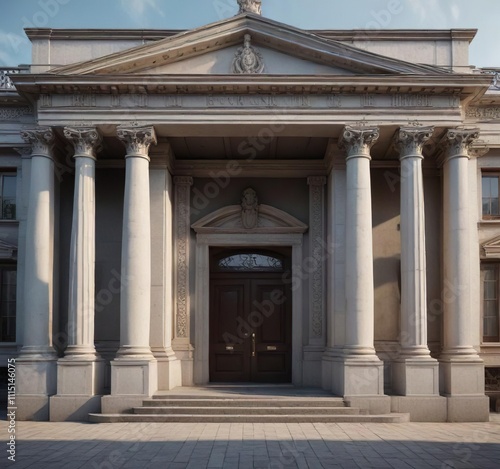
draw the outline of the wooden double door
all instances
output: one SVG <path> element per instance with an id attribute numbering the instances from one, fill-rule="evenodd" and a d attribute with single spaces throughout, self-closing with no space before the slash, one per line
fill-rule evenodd
<path id="1" fill-rule="evenodd" d="M 211 273 L 210 290 L 210 352 L 209 361 L 211 382 L 245 382 L 268 383 L 286 383 L 291 382 L 292 351 L 291 290 L 284 278 L 283 272 L 231 271 L 233 272 L 216 271 Z"/>

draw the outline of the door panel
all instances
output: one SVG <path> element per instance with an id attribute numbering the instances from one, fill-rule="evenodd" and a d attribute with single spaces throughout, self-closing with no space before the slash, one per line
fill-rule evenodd
<path id="1" fill-rule="evenodd" d="M 280 277 L 273 279 L 256 279 L 251 282 L 252 288 L 252 305 L 254 309 L 260 311 L 263 319 L 262 325 L 255 330 L 256 338 L 256 356 L 252 363 L 252 380 L 258 382 L 291 382 L 291 302 L 289 290 L 282 282 Z"/>
<path id="2" fill-rule="evenodd" d="M 230 274 L 212 274 L 210 292 L 210 380 L 214 382 L 265 382 L 274 383 L 291 382 L 291 292 L 289 287 L 283 285 L 280 274 L 234 273 Z"/>
<path id="3" fill-rule="evenodd" d="M 215 381 L 230 381 L 234 382 L 250 380 L 250 364 L 247 358 L 250 352 L 251 344 L 249 340 L 243 336 L 238 318 L 245 318 L 249 297 L 249 281 L 244 279 L 234 280 L 218 279 L 211 282 L 210 335 L 210 380 Z M 251 334 L 245 330 L 244 333 Z"/>

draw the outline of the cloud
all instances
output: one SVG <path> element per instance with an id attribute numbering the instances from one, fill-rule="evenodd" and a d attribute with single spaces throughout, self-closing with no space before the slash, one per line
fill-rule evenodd
<path id="1" fill-rule="evenodd" d="M 427 27 L 444 27 L 449 21 L 448 14 L 443 7 L 443 2 L 438 0 L 407 0 L 407 3 L 414 14 L 416 14 L 422 26 Z"/>
<path id="2" fill-rule="evenodd" d="M 457 21 L 460 17 L 460 7 L 456 4 L 452 4 L 451 8 L 451 12 L 454 20 Z"/>
<path id="3" fill-rule="evenodd" d="M 158 4 L 160 0 L 121 0 L 121 5 L 123 10 L 137 23 L 143 25 L 147 22 L 149 15 L 152 11 L 155 15 L 166 16 L 162 9 Z"/>

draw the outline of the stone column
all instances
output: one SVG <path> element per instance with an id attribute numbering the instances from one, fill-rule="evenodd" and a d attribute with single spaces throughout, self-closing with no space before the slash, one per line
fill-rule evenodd
<path id="1" fill-rule="evenodd" d="M 16 374 L 17 382 L 17 418 L 23 420 L 49 420 L 49 396 L 56 393 L 56 355 L 52 342 L 54 255 L 54 157 L 53 153 L 54 137 L 52 129 L 40 127 L 33 130 L 21 131 L 21 137 L 32 146 L 31 159 L 31 172 L 26 233 L 24 296 L 24 331 L 23 344 L 17 364 Z"/>
<path id="2" fill-rule="evenodd" d="M 103 360 L 98 359 L 94 344 L 95 284 L 95 170 L 96 148 L 102 140 L 96 128 L 72 128 L 66 127 L 63 134 L 75 147 L 75 180 L 73 214 L 70 254 L 69 284 L 68 343 L 64 358 L 58 360 L 58 383 L 57 396 L 51 397 L 50 421 L 77 420 L 86 420 L 88 412 L 100 412 L 100 397 L 95 396 L 102 393 L 104 374 Z M 78 401 L 77 407 L 74 401 Z"/>
<path id="3" fill-rule="evenodd" d="M 468 180 L 469 153 L 470 147 L 479 136 L 479 130 L 454 129 L 448 131 L 446 138 L 448 146 L 443 168 L 443 206 L 444 272 L 443 298 L 444 308 L 444 336 L 443 351 L 440 358 L 441 390 L 448 399 L 448 421 L 488 420 L 488 400 L 484 395 L 484 365 L 473 345 L 472 314 L 479 314 L 479 304 L 475 311 L 471 311 L 470 294 L 470 273 L 471 265 L 470 242 L 471 230 L 478 228 L 472 225 L 470 219 L 471 204 Z"/>
<path id="4" fill-rule="evenodd" d="M 346 153 L 346 245 L 345 249 L 346 261 L 346 332 L 342 363 L 343 395 L 351 396 L 362 395 L 378 396 L 383 395 L 383 365 L 375 353 L 374 344 L 374 299 L 371 192 L 370 169 L 370 149 L 378 139 L 379 133 L 377 128 L 345 126 L 339 145 Z"/>
<path id="5" fill-rule="evenodd" d="M 149 146 L 156 143 L 154 127 L 118 127 L 117 134 L 126 147 L 126 171 L 124 205 L 122 245 L 122 258 L 121 275 L 122 279 L 120 321 L 120 347 L 112 364 L 111 396 L 150 396 L 157 390 L 157 365 L 150 347 L 151 266 L 151 234 L 150 211 L 149 164 Z"/>
<path id="6" fill-rule="evenodd" d="M 174 281 L 175 289 L 174 296 L 175 308 L 174 335 L 172 343 L 174 351 L 181 360 L 182 368 L 182 385 L 188 386 L 193 384 L 193 348 L 190 335 L 190 293 L 189 270 L 190 236 L 190 195 L 193 178 L 176 176 L 174 180 L 175 197 L 174 202 L 175 209 L 174 222 L 175 249 L 174 268 Z"/>
<path id="7" fill-rule="evenodd" d="M 309 186 L 309 258 L 305 267 L 309 275 L 309 332 L 308 345 L 304 347 L 305 374 L 304 381 L 309 383 L 322 376 L 321 364 L 326 342 L 325 292 L 325 269 L 328 252 L 324 247 L 328 245 L 325 236 L 325 195 L 326 177 L 308 177 L 307 182 Z"/>
<path id="8" fill-rule="evenodd" d="M 419 409 L 426 408 L 418 398 L 425 396 L 439 396 L 439 369 L 437 360 L 431 358 L 427 342 L 426 248 L 425 231 L 425 210 L 422 166 L 423 156 L 422 151 L 425 144 L 431 137 L 434 131 L 434 127 L 408 127 L 399 129 L 394 140 L 395 146 L 399 149 L 401 165 L 401 303 L 400 345 L 399 355 L 392 365 L 393 391 L 402 396 L 412 396 L 412 399 L 401 400 L 398 410 L 410 412 L 414 420 L 445 420 L 446 410 L 446 402 L 440 398 L 431 416 L 417 415 Z"/>

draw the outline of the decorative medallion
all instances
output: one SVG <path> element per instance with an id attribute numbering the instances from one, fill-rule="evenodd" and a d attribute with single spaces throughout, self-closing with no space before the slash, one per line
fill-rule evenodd
<path id="1" fill-rule="evenodd" d="M 248 12 L 260 15 L 262 14 L 262 0 L 237 0 L 238 4 L 240 8 L 238 14 L 240 14 Z"/>
<path id="2" fill-rule="evenodd" d="M 259 51 L 251 45 L 251 36 L 247 33 L 244 37 L 244 46 L 238 49 L 232 64 L 232 72 L 240 74 L 259 74 L 263 72 L 265 67 L 263 59 Z"/>
<path id="3" fill-rule="evenodd" d="M 242 218 L 242 224 L 245 229 L 253 229 L 257 226 L 259 214 L 258 213 L 259 208 L 258 205 L 258 199 L 255 191 L 251 188 L 247 188 L 243 193 L 241 206 L 242 208 L 241 216 Z"/>

